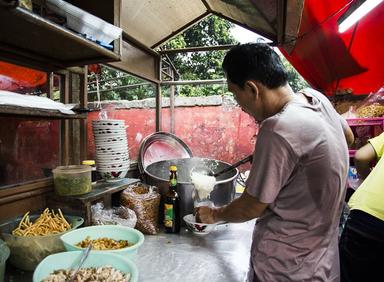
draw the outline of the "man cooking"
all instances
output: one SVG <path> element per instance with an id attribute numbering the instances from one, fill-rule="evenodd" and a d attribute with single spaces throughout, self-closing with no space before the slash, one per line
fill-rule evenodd
<path id="1" fill-rule="evenodd" d="M 253 162 L 244 193 L 228 205 L 218 208 L 201 207 L 197 209 L 197 214 L 204 223 L 212 223 L 223 220 L 230 222 L 242 222 L 257 218 L 253 236 L 248 281 L 339 281 L 338 246 L 338 226 L 344 198 L 348 164 L 348 152 L 346 139 L 352 143 L 353 135 L 345 120 L 336 112 L 327 98 L 317 91 L 308 89 L 296 94 L 287 83 L 287 74 L 277 54 L 267 44 L 244 44 L 232 48 L 225 57 L 223 67 L 227 77 L 229 90 L 233 93 L 242 110 L 255 118 L 261 124 L 253 157 Z"/>

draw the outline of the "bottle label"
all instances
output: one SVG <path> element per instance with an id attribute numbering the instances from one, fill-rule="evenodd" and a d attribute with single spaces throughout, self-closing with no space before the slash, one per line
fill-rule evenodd
<path id="1" fill-rule="evenodd" d="M 164 207 L 164 226 L 170 228 L 172 228 L 173 224 L 174 214 L 173 205 L 171 204 L 165 204 Z"/>
<path id="2" fill-rule="evenodd" d="M 171 178 L 170 181 L 170 186 L 174 186 L 173 187 L 177 185 L 177 179 L 173 178 Z"/>

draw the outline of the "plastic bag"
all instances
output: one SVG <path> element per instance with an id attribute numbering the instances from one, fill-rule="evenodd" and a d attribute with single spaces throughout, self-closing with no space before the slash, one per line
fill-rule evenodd
<path id="1" fill-rule="evenodd" d="M 104 205 L 101 203 L 97 203 L 91 206 L 92 214 L 92 225 L 105 225 L 109 224 L 126 226 L 129 227 L 134 228 L 137 222 L 137 217 L 134 211 L 126 207 L 122 206 L 110 209 L 104 209 Z"/>
<path id="2" fill-rule="evenodd" d="M 115 119 L 115 117 L 116 111 L 115 113 L 116 108 L 115 105 L 111 104 L 108 104 L 108 105 L 101 109 L 98 116 L 99 120 L 104 120 Z"/>
<path id="3" fill-rule="evenodd" d="M 375 93 L 371 93 L 368 97 L 364 99 L 362 103 L 356 110 L 357 116 L 361 118 L 365 118 L 382 117 L 384 114 L 384 87 L 382 87 Z"/>
<path id="4" fill-rule="evenodd" d="M 343 113 L 341 116 L 346 119 L 353 119 L 358 117 L 356 113 L 356 111 L 355 106 L 350 106 L 347 112 Z"/>
<path id="5" fill-rule="evenodd" d="M 121 197 L 121 204 L 135 211 L 137 217 L 137 221 L 136 228 L 145 234 L 151 234 L 153 235 L 158 233 L 158 225 L 159 207 L 161 195 L 157 192 L 157 188 L 153 186 L 149 186 L 142 183 L 138 183 L 130 186 L 122 192 Z"/>

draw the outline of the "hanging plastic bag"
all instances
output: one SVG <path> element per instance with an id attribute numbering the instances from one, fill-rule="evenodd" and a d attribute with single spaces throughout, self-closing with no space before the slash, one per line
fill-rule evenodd
<path id="1" fill-rule="evenodd" d="M 157 187 L 147 185 L 142 183 L 138 183 L 130 186 L 122 192 L 121 197 L 121 204 L 135 211 L 137 216 L 137 220 L 136 229 L 137 229 L 146 234 L 151 234 L 153 235 L 158 233 L 159 207 L 161 195 L 157 191 Z"/>
<path id="2" fill-rule="evenodd" d="M 107 225 L 109 224 L 126 226 L 134 228 L 137 222 L 137 217 L 134 211 L 126 207 L 122 206 L 110 209 L 104 209 L 104 205 L 101 203 L 97 203 L 91 206 L 92 216 L 92 225 Z"/>

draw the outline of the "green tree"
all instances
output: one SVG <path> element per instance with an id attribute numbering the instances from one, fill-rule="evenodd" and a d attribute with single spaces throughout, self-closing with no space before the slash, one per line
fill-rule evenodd
<path id="1" fill-rule="evenodd" d="M 230 34 L 230 29 L 234 27 L 233 23 L 221 18 L 213 15 L 206 18 L 176 37 L 164 44 L 160 49 L 179 49 L 187 47 L 193 47 L 237 44 L 239 42 Z M 103 65 L 99 76 L 100 82 L 101 100 L 140 100 L 146 98 L 155 97 L 155 89 L 154 85 L 136 77 Z M 218 79 L 225 78 L 221 65 L 227 51 L 223 50 L 217 51 L 172 54 L 168 55 L 173 64 L 179 72 L 181 80 L 195 80 Z M 227 85 L 186 85 L 177 87 L 177 92 L 179 96 L 207 96 L 220 94 L 223 95 L 230 94 L 227 90 Z M 309 85 L 305 81 L 285 58 L 284 56 L 280 54 L 289 76 L 289 82 L 294 91 L 304 88 Z M 90 83 L 88 89 L 90 91 L 89 100 L 92 101 L 97 100 L 95 83 Z M 162 92 L 164 96 L 169 96 L 169 87 L 162 85 Z M 95 74 L 91 74 L 88 81 L 95 81 Z M 137 85 L 134 87 L 124 87 L 129 85 Z"/>
<path id="2" fill-rule="evenodd" d="M 235 25 L 230 22 L 216 16 L 209 16 L 173 39 L 167 42 L 161 49 L 176 49 L 188 47 L 211 46 L 233 44 L 238 44 L 237 40 L 231 35 L 230 30 Z M 220 50 L 216 51 L 187 53 L 181 53 L 169 55 L 169 57 L 181 75 L 180 79 L 184 80 L 217 79 L 223 78 L 224 74 L 221 65 L 225 55 L 226 51 Z M 218 94 L 222 94 L 223 87 L 219 85 L 208 85 L 204 86 L 184 86 L 179 88 L 179 96 L 206 96 Z"/>
<path id="3" fill-rule="evenodd" d="M 102 65 L 101 68 L 101 72 L 98 76 L 99 80 L 100 100 L 139 100 L 152 97 L 155 97 L 155 89 L 154 85 L 146 81 L 131 75 L 125 73 L 115 69 Z M 96 92 L 97 88 L 96 81 L 96 74 L 93 73 L 89 75 L 89 81 L 92 82 L 88 84 L 89 97 L 89 101 L 93 101 L 97 100 L 97 96 Z"/>
<path id="4" fill-rule="evenodd" d="M 285 57 L 281 54 L 280 55 L 282 62 L 286 69 L 288 73 L 288 81 L 294 92 L 295 91 L 296 92 L 304 88 L 309 87 L 309 85 L 304 79 L 296 70 Z"/>
<path id="5" fill-rule="evenodd" d="M 168 42 L 161 48 L 166 49 L 178 49 L 188 47 L 234 44 L 240 43 L 231 35 L 230 30 L 234 25 L 226 20 L 215 16 L 210 16 L 205 19 Z M 219 79 L 225 77 L 221 65 L 225 55 L 226 51 L 212 51 L 210 52 L 182 53 L 171 55 L 169 57 L 181 75 L 180 79 L 185 80 L 212 79 Z M 208 85 L 204 86 L 183 86 L 179 88 L 179 96 L 206 96 L 220 94 L 228 94 L 226 87 L 219 85 Z M 294 91 L 299 90 L 308 86 L 308 84 L 287 60 L 284 56 L 280 54 L 282 61 L 288 72 L 288 76 L 289 82 Z"/>

